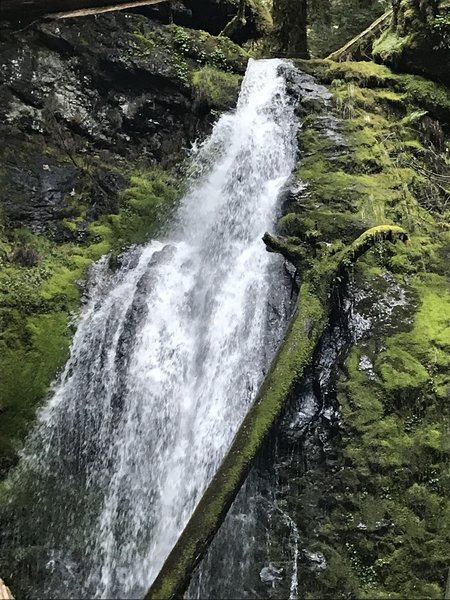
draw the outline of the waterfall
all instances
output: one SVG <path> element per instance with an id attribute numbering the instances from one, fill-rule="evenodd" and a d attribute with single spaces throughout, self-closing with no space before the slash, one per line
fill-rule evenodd
<path id="1" fill-rule="evenodd" d="M 277 260 L 266 252 L 260 236 L 273 227 L 277 216 L 277 200 L 295 164 L 297 127 L 293 104 L 287 92 L 284 71 L 292 67 L 280 60 L 250 60 L 236 109 L 219 117 L 210 137 L 193 152 L 192 161 L 196 176 L 180 205 L 168 239 L 131 249 L 122 258 L 120 268 L 112 274 L 106 257 L 93 266 L 88 295 L 72 345 L 70 358 L 26 445 L 15 480 L 18 505 L 28 499 L 27 515 L 18 507 L 24 525 L 13 536 L 24 571 L 34 573 L 25 591 L 28 597 L 103 598 L 135 598 L 143 595 L 157 574 L 222 459 L 261 382 L 273 349 L 266 339 L 279 339 L 284 322 L 270 314 L 269 301 L 272 288 L 280 288 L 281 268 L 272 267 Z"/>

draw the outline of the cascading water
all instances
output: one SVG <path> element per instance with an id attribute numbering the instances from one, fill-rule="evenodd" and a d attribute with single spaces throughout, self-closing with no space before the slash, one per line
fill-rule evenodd
<path id="1" fill-rule="evenodd" d="M 129 250 L 116 274 L 110 274 L 107 258 L 93 266 L 88 298 L 79 323 L 68 364 L 28 442 L 14 482 L 16 508 L 28 504 L 9 540 L 14 559 L 30 582 L 25 593 L 32 597 L 61 597 L 134 598 L 142 595 L 155 577 L 215 471 L 258 388 L 272 353 L 267 343 L 269 293 L 281 271 L 269 268 L 275 259 L 265 252 L 260 236 L 273 226 L 277 211 L 277 199 L 295 164 L 297 128 L 293 105 L 286 90 L 283 60 L 249 62 L 236 110 L 221 117 L 209 138 L 192 157 L 198 176 L 180 205 L 175 225 L 168 240 Z M 284 322 L 274 319 L 271 338 L 278 338 Z"/>

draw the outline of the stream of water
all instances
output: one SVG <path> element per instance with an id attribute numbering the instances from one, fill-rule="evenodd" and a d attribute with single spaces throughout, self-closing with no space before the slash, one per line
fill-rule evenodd
<path id="1" fill-rule="evenodd" d="M 280 261 L 266 252 L 260 236 L 275 225 L 280 193 L 295 165 L 297 122 L 292 101 L 286 89 L 283 60 L 250 61 L 235 111 L 222 115 L 208 138 L 191 157 L 197 176 L 180 205 L 169 238 L 127 251 L 114 274 L 105 257 L 92 268 L 88 294 L 73 342 L 70 358 L 28 442 L 14 480 L 16 516 L 12 520 L 8 561 L 17 565 L 16 589 L 28 597 L 103 598 L 134 598 L 143 596 L 162 565 L 224 455 L 261 382 L 284 324 Z M 275 312 L 269 307 L 274 288 L 279 291 Z"/>

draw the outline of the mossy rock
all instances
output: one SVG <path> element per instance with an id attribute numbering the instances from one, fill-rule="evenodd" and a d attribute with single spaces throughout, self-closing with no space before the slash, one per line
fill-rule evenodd
<path id="1" fill-rule="evenodd" d="M 353 92 L 356 102 L 365 96 L 366 107 L 371 113 L 374 107 L 374 102 L 380 89 L 387 89 L 395 95 L 390 96 L 394 103 L 401 102 L 408 109 L 424 108 L 437 118 L 446 121 L 450 121 L 450 91 L 447 86 L 415 74 L 400 74 L 395 72 L 387 66 L 368 61 L 359 61 L 335 62 L 328 60 L 316 60 L 306 61 L 296 59 L 295 63 L 301 69 L 310 74 L 315 74 L 322 82 L 330 84 L 336 81 L 342 85 L 352 83 L 355 87 L 349 92 Z M 365 88 L 377 89 L 377 95 L 371 97 L 365 92 Z M 389 101 L 389 94 L 382 93 L 379 97 L 383 104 Z M 404 95 L 402 99 L 398 94 Z"/>
<path id="2" fill-rule="evenodd" d="M 403 0 L 395 4 L 393 22 L 375 43 L 373 47 L 373 55 L 375 60 L 382 62 L 400 71 L 415 73 L 449 84 L 450 78 L 447 66 L 450 59 L 450 46 L 449 42 L 450 28 L 450 8 L 446 0 L 441 0 L 434 2 L 416 2 L 412 0 Z"/>
<path id="3" fill-rule="evenodd" d="M 193 80 L 194 95 L 196 102 L 207 109 L 224 110 L 228 109 L 235 105 L 239 92 L 242 78 L 235 74 L 224 72 L 211 66 L 205 66 L 194 73 Z"/>

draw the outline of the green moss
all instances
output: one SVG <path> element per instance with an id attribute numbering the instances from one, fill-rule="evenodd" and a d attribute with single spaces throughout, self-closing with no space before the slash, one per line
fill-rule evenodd
<path id="1" fill-rule="evenodd" d="M 105 218 L 102 222 L 104 229 L 100 237 L 104 240 L 111 240 L 113 249 L 119 249 L 128 243 L 138 243 L 149 239 L 168 225 L 173 210 L 180 195 L 177 180 L 170 173 L 156 169 L 150 171 L 138 173 L 131 177 L 130 186 L 124 193 L 121 208 L 118 214 L 109 218 Z"/>
<path id="2" fill-rule="evenodd" d="M 340 85 L 341 91 L 337 97 L 344 92 L 347 98 L 353 94 L 353 103 L 361 105 L 375 114 L 384 111 L 377 111 L 377 103 L 382 110 L 382 104 L 389 104 L 393 107 L 415 110 L 418 108 L 426 110 L 432 115 L 447 120 L 450 116 L 450 90 L 446 86 L 417 75 L 394 73 L 389 67 L 368 61 L 360 62 L 341 62 L 337 63 L 329 60 L 321 60 L 309 61 L 295 60 L 296 64 L 302 69 L 317 76 L 324 82 L 336 87 L 336 83 Z M 376 89 L 376 94 L 367 93 L 366 88 Z"/>
<path id="3" fill-rule="evenodd" d="M 396 31 L 392 29 L 387 29 L 375 43 L 373 47 L 373 54 L 383 62 L 397 62 L 400 58 L 405 50 L 409 47 L 412 41 L 412 36 L 407 36 L 403 37 L 398 35 Z"/>
<path id="4" fill-rule="evenodd" d="M 332 243 L 337 238 L 345 243 L 351 242 L 367 228 L 367 222 L 361 220 L 355 215 L 346 213 L 323 210 L 305 214 L 289 213 L 280 219 L 278 225 L 281 234 L 304 239 L 310 243 L 313 236 L 317 242 Z"/>
<path id="5" fill-rule="evenodd" d="M 386 339 L 386 351 L 376 352 L 376 337 L 353 349 L 346 363 L 347 375 L 340 385 L 339 399 L 346 430 L 343 449 L 347 471 L 346 478 L 353 472 L 364 493 L 347 490 L 344 502 L 354 504 L 353 524 L 360 522 L 368 524 L 364 504 L 377 507 L 379 521 L 383 519 L 393 524 L 382 531 L 381 543 L 371 549 L 369 557 L 374 569 L 376 588 L 381 597 L 407 593 L 416 599 L 426 592 L 437 598 L 445 581 L 450 547 L 443 531 L 443 524 L 448 518 L 450 507 L 447 490 L 449 483 L 441 474 L 445 473 L 449 453 L 447 435 L 449 413 L 446 400 L 450 385 L 448 370 L 450 334 L 450 299 L 446 279 L 439 277 L 427 275 L 414 279 L 413 286 L 421 301 L 414 320 L 406 330 L 394 334 Z M 374 534 L 354 536 L 356 553 L 361 556 Z M 360 368 L 362 355 L 372 360 L 374 370 L 372 374 Z M 447 392 L 441 395 L 435 391 L 441 386 Z M 346 528 L 348 536 L 354 526 L 350 523 Z M 340 508 L 336 508 L 334 518 L 338 521 Z"/>
<path id="6" fill-rule="evenodd" d="M 447 66 L 450 56 L 450 46 L 449 42 L 450 28 L 450 23 L 447 3 L 442 0 L 435 2 L 418 2 L 414 0 L 402 0 L 394 5 L 395 17 L 390 27 L 375 43 L 373 49 L 374 58 L 405 72 L 428 74 L 432 79 L 449 82 Z"/>
<path id="7" fill-rule="evenodd" d="M 398 85 L 404 89 L 411 102 L 417 104 L 426 110 L 431 114 L 441 118 L 447 119 L 450 114 L 450 91 L 448 87 L 415 75 L 404 75 L 399 77 Z"/>
<path id="8" fill-rule="evenodd" d="M 50 383 L 55 375 L 55 371 L 62 367 L 67 358 L 71 335 L 68 323 L 68 313 L 64 310 L 24 317 L 20 312 L 14 310 L 3 313 L 9 322 L 0 339 L 0 368 L 2 375 L 0 379 L 0 411 L 2 415 L 0 422 L 0 468 L 3 473 L 13 465 L 22 441 L 28 430 L 29 423 L 34 417 L 36 406 L 46 394 Z"/>
<path id="9" fill-rule="evenodd" d="M 450 387 L 450 378 L 447 374 L 450 366 L 450 293 L 448 289 L 448 280 L 444 277 L 434 274 L 422 274 L 413 280 L 413 285 L 421 303 L 415 317 L 414 326 L 411 332 L 398 334 L 387 341 L 387 349 L 378 356 L 378 363 L 386 392 L 396 392 L 397 398 L 408 394 L 414 389 L 420 394 L 433 392 L 438 399 L 445 399 Z"/>
<path id="10" fill-rule="evenodd" d="M 195 97 L 198 102 L 214 109 L 224 110 L 234 105 L 238 96 L 241 82 L 241 78 L 237 75 L 231 73 L 227 73 L 210 66 L 206 66 L 194 73 L 193 82 Z"/>
<path id="11" fill-rule="evenodd" d="M 317 66 L 320 77 L 333 83 L 336 113 L 341 120 L 335 132 L 324 129 L 320 115 L 306 118 L 301 161 L 297 173 L 308 185 L 305 196 L 288 204 L 288 213 L 280 221 L 281 233 L 296 237 L 299 245 L 313 247 L 309 254 L 324 252 L 319 242 L 326 241 L 332 262 L 343 257 L 346 222 L 351 229 L 392 222 L 401 224 L 409 233 L 408 244 L 379 246 L 350 272 L 355 284 L 370 290 L 366 310 L 372 323 L 372 331 L 352 348 L 338 383 L 338 400 L 343 427 L 332 474 L 326 465 L 308 472 L 300 480 L 295 515 L 304 546 L 323 552 L 329 563 L 327 570 L 319 575 L 301 571 L 300 594 L 308 598 L 358 597 L 363 598 L 442 597 L 450 558 L 450 547 L 445 531 L 450 516 L 450 480 L 448 476 L 450 414 L 448 403 L 450 388 L 450 309 L 448 257 L 449 249 L 447 217 L 422 202 L 428 183 L 425 173 L 435 168 L 437 148 L 432 158 L 427 152 L 428 139 L 421 135 L 420 119 L 446 111 L 447 90 L 418 77 L 393 75 L 387 68 L 368 63 L 331 65 L 322 60 Z M 375 305 L 389 287 L 387 281 L 394 281 L 404 289 L 403 305 Z M 448 176 L 446 157 L 441 157 L 442 175 Z M 315 248 L 307 237 L 314 230 Z M 435 195 L 447 197 L 442 189 Z"/>
<path id="12" fill-rule="evenodd" d="M 334 80 L 352 81 L 362 87 L 376 87 L 383 88 L 392 86 L 397 81 L 397 75 L 392 72 L 388 67 L 367 61 L 355 62 L 351 61 L 339 62 L 335 62 L 328 60 L 322 60 L 320 61 L 314 61 L 310 68 L 324 80 L 331 83 Z M 304 65 L 304 61 L 299 61 L 300 68 Z"/>
<path id="13" fill-rule="evenodd" d="M 427 371 L 420 362 L 401 346 L 396 345 L 395 342 L 390 342 L 388 349 L 380 356 L 380 364 L 379 368 L 384 388 L 388 392 L 394 392 L 395 394 L 402 393 L 409 394 L 414 391 L 420 391 L 428 381 L 428 375 Z"/>

